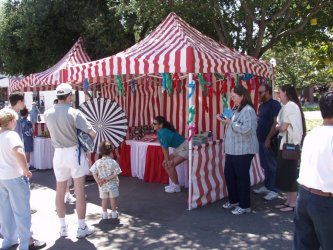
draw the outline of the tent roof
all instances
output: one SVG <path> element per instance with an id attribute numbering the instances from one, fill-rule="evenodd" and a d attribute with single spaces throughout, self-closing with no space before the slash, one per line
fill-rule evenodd
<path id="1" fill-rule="evenodd" d="M 131 47 L 113 56 L 80 65 L 74 65 L 69 68 L 69 80 L 76 81 L 81 81 L 85 78 L 92 79 L 114 75 L 129 74 L 147 74 L 170 73 L 232 73 L 239 74 L 246 73 L 271 78 L 273 71 L 271 65 L 265 62 L 243 54 L 216 42 L 192 27 L 174 13 L 170 13 L 166 19 L 149 35 L 143 40 Z"/>
<path id="2" fill-rule="evenodd" d="M 73 46 L 60 61 L 50 68 L 42 72 L 36 73 L 31 74 L 20 80 L 15 79 L 10 87 L 10 91 L 21 90 L 27 91 L 30 90 L 50 90 L 55 89 L 58 84 L 68 81 L 67 67 L 71 65 L 88 62 L 90 61 L 90 58 L 85 50 L 82 38 L 79 38 Z"/>

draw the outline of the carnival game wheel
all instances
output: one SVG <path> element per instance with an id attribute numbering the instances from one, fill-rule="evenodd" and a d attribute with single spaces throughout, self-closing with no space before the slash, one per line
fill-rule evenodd
<path id="1" fill-rule="evenodd" d="M 101 98 L 95 98 L 81 104 L 79 109 L 83 112 L 89 122 L 91 123 L 97 134 L 94 143 L 94 151 L 98 153 L 98 144 L 104 140 L 110 140 L 116 148 L 119 146 L 126 136 L 128 127 L 128 121 L 126 116 L 122 108 L 115 102 L 109 99 Z"/>

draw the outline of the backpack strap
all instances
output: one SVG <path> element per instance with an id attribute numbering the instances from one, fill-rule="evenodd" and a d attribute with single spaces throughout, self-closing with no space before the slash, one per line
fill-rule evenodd
<path id="1" fill-rule="evenodd" d="M 78 138 L 79 147 L 78 148 L 78 162 L 80 166 L 80 162 L 81 154 L 82 144 Z M 77 137 L 78 137 L 81 130 L 79 129 L 77 129 Z"/>

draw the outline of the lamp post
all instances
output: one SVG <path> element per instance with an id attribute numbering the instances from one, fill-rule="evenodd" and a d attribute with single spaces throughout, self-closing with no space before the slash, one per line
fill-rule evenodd
<path id="1" fill-rule="evenodd" d="M 270 62 L 270 63 L 273 67 L 273 74 L 271 86 L 273 91 L 272 92 L 273 98 L 275 98 L 275 93 L 274 89 L 275 81 L 275 69 L 277 62 L 275 58 L 271 58 L 269 62 Z"/>

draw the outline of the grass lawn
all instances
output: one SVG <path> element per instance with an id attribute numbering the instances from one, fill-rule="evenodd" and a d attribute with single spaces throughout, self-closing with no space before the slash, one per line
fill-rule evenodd
<path id="1" fill-rule="evenodd" d="M 302 106 L 303 113 L 305 111 L 319 111 L 320 110 L 318 105 L 314 105 L 310 106 Z"/>

